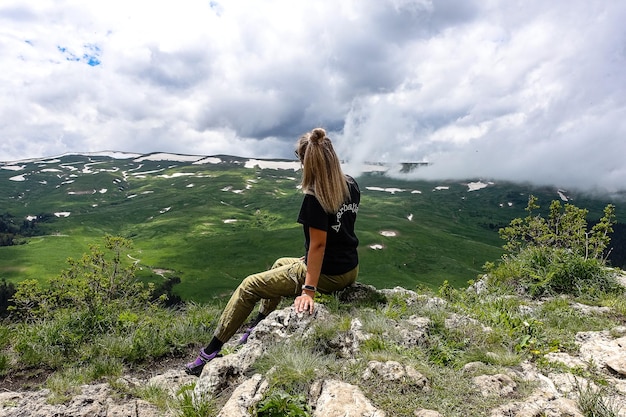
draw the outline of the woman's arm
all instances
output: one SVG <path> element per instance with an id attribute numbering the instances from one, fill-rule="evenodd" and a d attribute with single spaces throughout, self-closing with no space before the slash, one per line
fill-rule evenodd
<path id="1" fill-rule="evenodd" d="M 310 242 L 307 257 L 307 271 L 305 281 L 305 285 L 309 285 L 317 287 L 321 270 L 326 244 L 327 232 L 313 227 L 309 227 Z M 308 310 L 311 315 L 314 309 L 314 299 L 315 291 L 302 290 L 302 294 L 295 299 L 294 305 L 297 313 Z"/>

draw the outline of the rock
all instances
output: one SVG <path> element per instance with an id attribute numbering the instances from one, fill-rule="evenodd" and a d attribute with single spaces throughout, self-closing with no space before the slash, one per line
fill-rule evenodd
<path id="1" fill-rule="evenodd" d="M 414 415 L 417 417 L 444 417 L 438 412 L 433 410 L 423 409 L 417 409 L 419 410 L 415 410 Z"/>
<path id="2" fill-rule="evenodd" d="M 320 390 L 320 394 L 315 403 L 315 410 L 312 417 L 385 417 L 386 413 L 375 408 L 362 392 L 359 387 L 337 380 L 326 380 L 321 385 Z"/>
<path id="3" fill-rule="evenodd" d="M 404 299 L 408 305 L 416 304 L 415 303 L 424 297 L 420 295 L 417 292 L 400 287 L 395 287 L 392 289 L 381 289 L 379 292 L 385 296 L 390 297 L 398 296 Z"/>
<path id="4" fill-rule="evenodd" d="M 550 373 L 548 376 L 549 380 L 554 384 L 556 391 L 556 396 L 572 397 L 577 395 L 577 387 L 585 388 L 590 385 L 593 389 L 597 388 L 595 385 L 584 378 L 568 373 Z"/>
<path id="5" fill-rule="evenodd" d="M 548 395 L 555 398 L 559 395 L 559 393 L 552 380 L 551 380 L 536 369 L 535 365 L 527 361 L 520 364 L 521 371 L 516 372 L 518 376 L 527 381 L 536 382 L 539 386 L 538 392 L 539 391 L 544 395 Z"/>
<path id="6" fill-rule="evenodd" d="M 297 313 L 293 307 L 277 310 L 273 312 L 256 326 L 254 331 L 247 343 L 236 352 L 213 360 L 205 366 L 194 390 L 194 395 L 201 395 L 207 393 L 215 395 L 231 387 L 239 384 L 246 379 L 246 374 L 250 368 L 269 346 L 279 342 L 283 342 L 293 337 L 300 338 L 304 337 L 307 332 L 312 331 L 311 323 L 316 320 L 325 320 L 330 314 L 324 305 L 317 305 L 313 314 Z"/>
<path id="7" fill-rule="evenodd" d="M 402 339 L 402 344 L 406 347 L 414 347 L 422 344 L 426 342 L 429 328 L 431 324 L 431 320 L 425 317 L 421 317 L 413 315 L 406 320 L 401 321 L 399 325 L 399 333 Z"/>
<path id="8" fill-rule="evenodd" d="M 489 275 L 485 274 L 480 279 L 476 281 L 465 290 L 469 293 L 473 292 L 478 295 L 480 295 L 487 292 L 488 290 L 488 286 L 487 279 L 488 281 L 488 276 Z"/>
<path id="9" fill-rule="evenodd" d="M 609 307 L 591 306 L 584 304 L 574 302 L 569 305 L 574 309 L 578 311 L 584 315 L 595 315 L 608 314 L 613 310 Z"/>
<path id="10" fill-rule="evenodd" d="M 485 369 L 487 365 L 485 363 L 478 361 L 474 361 L 476 362 L 470 362 L 464 365 L 462 369 L 465 372 L 469 373 L 473 373 Z"/>
<path id="11" fill-rule="evenodd" d="M 616 326 L 610 330 L 611 334 L 615 336 L 615 337 L 619 337 L 626 336 L 626 326 Z"/>
<path id="12" fill-rule="evenodd" d="M 183 370 L 168 370 L 163 374 L 157 375 L 149 379 L 147 383 L 150 386 L 154 386 L 166 390 L 171 396 L 175 396 L 182 386 L 192 384 L 198 381 L 196 377 L 187 375 Z"/>
<path id="13" fill-rule="evenodd" d="M 517 389 L 517 385 L 512 378 L 504 374 L 498 374 L 494 375 L 483 375 L 475 377 L 472 380 L 484 397 L 495 396 L 505 397 L 514 393 Z"/>
<path id="14" fill-rule="evenodd" d="M 560 363 L 565 365 L 570 368 L 575 368 L 577 367 L 585 369 L 588 365 L 586 363 L 578 358 L 570 356 L 569 354 L 562 352 L 547 353 L 544 357 L 548 362 L 555 363 Z"/>
<path id="15" fill-rule="evenodd" d="M 66 404 L 48 404 L 48 398 L 51 392 L 46 389 L 38 391 L 19 393 L 3 393 L 0 397 L 0 417 L 47 417 L 51 416 L 60 417 L 92 417 L 96 416 L 119 417 L 160 417 L 172 415 L 160 410 L 155 406 L 143 400 L 122 398 L 113 395 L 108 384 L 81 385 L 78 394 L 71 398 Z"/>
<path id="16" fill-rule="evenodd" d="M 484 326 L 477 320 L 470 317 L 460 315 L 452 313 L 449 317 L 445 319 L 444 324 L 446 328 L 451 329 L 455 329 L 466 326 L 471 325 L 481 327 L 484 332 L 491 332 L 492 330 L 490 327 Z"/>
<path id="17" fill-rule="evenodd" d="M 254 405 L 261 401 L 266 390 L 267 392 L 268 384 L 261 374 L 256 374 L 238 386 L 234 391 L 230 398 L 220 411 L 217 417 L 252 417 L 248 410 Z"/>
<path id="18" fill-rule="evenodd" d="M 447 302 L 444 300 L 438 297 L 431 297 L 433 298 L 428 298 L 426 303 L 426 307 L 430 309 L 434 309 L 443 308 L 447 306 Z"/>
<path id="19" fill-rule="evenodd" d="M 371 338 L 371 334 L 366 333 L 362 330 L 363 326 L 359 318 L 355 318 L 351 320 L 349 332 L 341 332 L 337 334 L 328 342 L 328 346 L 332 353 L 343 359 L 354 359 L 358 353 L 363 342 Z"/>
<path id="20" fill-rule="evenodd" d="M 429 391 L 429 384 L 426 378 L 412 367 L 403 365 L 395 361 L 380 362 L 376 361 L 370 361 L 367 368 L 361 377 L 365 380 L 376 378 L 383 381 L 394 382 L 398 382 L 403 384 L 413 386 L 425 391 Z"/>
<path id="21" fill-rule="evenodd" d="M 608 358 L 606 362 L 606 367 L 611 371 L 623 377 L 626 376 L 626 351 L 620 355 L 618 355 Z"/>
<path id="22" fill-rule="evenodd" d="M 246 379 L 246 374 L 257 358 L 261 356 L 264 350 L 262 343 L 258 340 L 250 341 L 238 352 L 214 359 L 207 364 L 198 380 L 194 389 L 194 395 L 200 397 L 207 394 L 214 395 L 218 395 L 223 391 L 242 382 Z"/>
<path id="23" fill-rule="evenodd" d="M 372 286 L 357 282 L 352 285 L 337 293 L 338 298 L 341 302 L 350 303 L 362 302 L 385 303 L 386 299 L 385 295 Z"/>
<path id="24" fill-rule="evenodd" d="M 404 288 L 400 287 L 396 287 L 392 289 L 383 289 L 378 292 L 388 297 L 400 296 L 407 304 L 409 306 L 419 303 L 425 304 L 426 308 L 435 309 L 444 307 L 448 304 L 446 301 L 438 297 L 429 297 L 425 295 L 421 295 L 412 290 L 408 290 Z"/>
<path id="25" fill-rule="evenodd" d="M 584 417 L 572 399 L 556 398 L 551 395 L 541 391 L 537 391 L 525 401 L 515 401 L 496 408 L 491 412 L 490 417 L 508 417 L 512 416 L 519 417 Z"/>
<path id="26" fill-rule="evenodd" d="M 226 350 L 235 352 L 211 361 L 199 379 L 185 375 L 181 370 L 171 370 L 147 380 L 126 376 L 116 379 L 114 386 L 130 392 L 152 386 L 163 388 L 173 397 L 184 385 L 195 383 L 194 397 L 215 396 L 222 405 L 218 417 L 249 417 L 251 408 L 260 401 L 269 389 L 266 378 L 271 379 L 271 369 L 266 375 L 250 374 L 254 363 L 271 345 L 289 344 L 315 334 L 315 322 L 329 319 L 330 314 L 325 306 L 318 305 L 313 315 L 295 313 L 292 307 L 275 311 L 256 327 L 245 345 L 239 346 L 231 339 Z M 590 380 L 567 373 L 551 373 L 544 375 L 533 362 L 526 361 L 515 367 L 505 368 L 498 375 L 486 375 L 494 367 L 480 362 L 467 363 L 463 368 L 461 377 L 477 376 L 472 380 L 483 396 L 515 397 L 513 401 L 485 413 L 494 417 L 565 417 L 582 417 L 575 402 L 581 388 L 595 387 Z M 121 395 L 106 384 L 94 384 L 77 387 L 74 396 L 62 404 L 50 404 L 50 390 L 15 392 L 0 392 L 0 417 L 43 416 L 68 417 L 144 417 L 171 416 L 176 410 L 164 411 L 145 401 Z M 612 329 L 598 332 L 581 332 L 576 335 L 576 343 L 580 346 L 579 355 L 557 352 L 544 355 L 546 361 L 561 363 L 570 368 L 584 368 L 599 374 L 611 389 L 603 398 L 622 410 L 618 416 L 626 417 L 626 326 L 619 326 Z M 384 417 L 385 412 L 376 408 L 365 396 L 359 387 L 337 380 L 317 379 L 309 389 L 309 403 L 315 417 Z M 370 361 L 362 375 L 363 379 L 374 380 L 382 386 L 393 385 L 394 391 L 409 393 L 429 390 L 429 381 L 413 367 L 397 361 Z M 372 335 L 364 331 L 361 319 L 354 317 L 350 322 L 350 328 L 319 344 L 316 349 L 325 349 L 338 360 L 346 359 L 345 366 L 349 367 L 361 360 L 360 348 Z M 416 315 L 395 321 L 388 319 L 382 336 L 410 349 L 429 342 L 430 319 Z M 343 295 L 351 299 L 372 301 L 376 296 L 405 297 L 406 304 L 417 303 L 420 310 L 424 308 L 439 309 L 447 304 L 443 299 L 424 296 L 404 289 L 383 290 L 377 295 L 371 292 L 373 287 L 359 285 Z M 446 327 L 483 326 L 480 322 L 461 315 L 451 314 L 446 321 Z M 530 381 L 537 388 L 528 398 L 518 399 L 516 380 Z M 417 409 L 412 413 L 418 417 L 443 417 L 437 410 Z M 594 310 L 590 314 L 602 313 Z"/>
<path id="27" fill-rule="evenodd" d="M 132 400 L 134 401 L 119 405 L 113 404 L 109 406 L 105 415 L 107 417 L 161 417 L 171 415 L 171 413 L 165 413 L 161 411 L 153 405 L 143 400 Z M 73 415 L 71 413 L 68 417 Z"/>
<path id="28" fill-rule="evenodd" d="M 580 346 L 580 356 L 582 360 L 588 363 L 594 363 L 600 368 L 606 367 L 609 360 L 617 366 L 620 361 L 619 357 L 626 357 L 626 337 L 615 339 L 611 336 L 611 332 L 607 331 L 599 332 L 579 332 L 576 336 L 576 341 Z"/>

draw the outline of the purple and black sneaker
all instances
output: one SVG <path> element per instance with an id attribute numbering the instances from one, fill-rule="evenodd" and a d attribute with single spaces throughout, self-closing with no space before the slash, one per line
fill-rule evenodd
<path id="1" fill-rule="evenodd" d="M 247 341 L 254 327 L 248 327 L 244 332 L 238 343 L 240 344 L 244 344 L 248 342 Z"/>
<path id="2" fill-rule="evenodd" d="M 196 376 L 200 376 L 205 365 L 216 357 L 218 357 L 219 351 L 216 351 L 210 354 L 206 354 L 204 350 L 205 349 L 201 349 L 198 356 L 194 362 L 189 363 L 185 365 L 185 372 L 190 375 Z"/>

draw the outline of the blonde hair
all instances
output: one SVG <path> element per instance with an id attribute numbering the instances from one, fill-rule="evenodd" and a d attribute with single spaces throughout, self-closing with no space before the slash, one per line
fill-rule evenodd
<path id="1" fill-rule="evenodd" d="M 296 152 L 303 165 L 302 188 L 304 193 L 315 195 L 324 210 L 330 214 L 336 213 L 344 202 L 349 198 L 349 191 L 346 178 L 341 169 L 340 162 L 335 152 L 330 139 L 326 135 L 326 131 L 321 128 L 317 128 L 301 136 L 297 143 Z"/>

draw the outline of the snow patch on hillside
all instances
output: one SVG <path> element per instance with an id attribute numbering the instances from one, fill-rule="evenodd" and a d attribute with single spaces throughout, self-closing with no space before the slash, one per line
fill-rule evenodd
<path id="1" fill-rule="evenodd" d="M 467 184 L 469 192 L 479 190 L 485 188 L 489 185 L 493 185 L 493 182 L 485 183 L 484 183 L 480 181 L 476 182 L 471 182 Z"/>
<path id="2" fill-rule="evenodd" d="M 192 163 L 195 164 L 218 164 L 222 162 L 223 161 L 219 158 L 215 157 L 206 157 Z"/>
<path id="3" fill-rule="evenodd" d="M 176 172 L 178 173 L 158 175 L 160 176 L 159 177 L 168 179 L 173 178 L 175 178 L 187 176 L 194 176 L 197 174 L 193 173 L 188 173 Z"/>
<path id="4" fill-rule="evenodd" d="M 299 161 L 276 161 L 268 160 L 248 159 L 244 165 L 245 168 L 275 169 L 290 170 L 298 171 L 300 169 L 301 165 Z"/>
<path id="5" fill-rule="evenodd" d="M 150 155 L 141 156 L 133 160 L 136 162 L 151 161 L 164 161 L 187 162 L 196 162 L 205 158 L 201 156 L 187 155 L 183 155 L 167 153 L 155 153 Z"/>
<path id="6" fill-rule="evenodd" d="M 88 156 L 100 156 L 109 157 L 115 159 L 128 159 L 137 158 L 142 156 L 142 154 L 116 151 L 103 151 L 99 152 L 95 152 L 82 154 Z"/>
<path id="7" fill-rule="evenodd" d="M 238 189 L 232 189 L 235 187 L 231 186 L 226 186 L 222 188 L 221 191 L 226 192 L 232 192 L 238 194 L 243 193 L 244 190 Z"/>
<path id="8" fill-rule="evenodd" d="M 396 188 L 392 188 L 372 187 L 366 187 L 367 190 L 372 191 L 376 191 L 387 192 L 393 194 L 394 194 L 397 192 L 403 192 L 407 190 Z"/>
<path id="9" fill-rule="evenodd" d="M 389 237 L 393 237 L 397 236 L 397 232 L 393 231 L 383 230 L 379 232 L 382 236 Z"/>
<path id="10" fill-rule="evenodd" d="M 26 166 L 24 165 L 9 165 L 5 166 L 2 166 L 1 168 L 6 170 L 17 171 L 23 170 Z"/>

